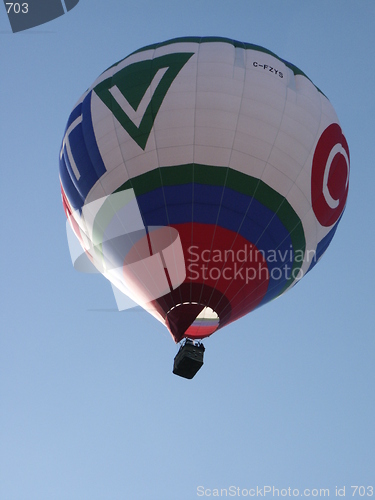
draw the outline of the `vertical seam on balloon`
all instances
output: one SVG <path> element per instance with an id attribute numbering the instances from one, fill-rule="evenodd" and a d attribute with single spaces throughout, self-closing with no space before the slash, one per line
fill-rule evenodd
<path id="1" fill-rule="evenodd" d="M 261 182 L 261 177 L 260 177 L 255 188 L 253 195 L 246 210 L 242 220 L 238 228 L 236 236 L 234 239 L 230 248 L 230 250 L 232 249 L 241 228 L 244 222 L 253 202 L 255 195 L 256 192 Z M 272 150 L 273 146 L 272 144 L 268 158 L 265 162 L 265 163 L 263 170 L 263 174 L 268 163 L 268 160 Z M 234 280 L 234 278 L 233 278 L 228 285 L 224 293 L 225 294 L 228 290 Z M 247 67 L 245 64 L 245 78 L 244 82 L 243 91 L 243 93 L 245 88 L 246 74 Z M 274 140 L 274 144 L 275 143 L 277 136 L 276 136 Z M 235 136 L 237 131 L 237 127 L 236 126 Z M 221 299 L 220 299 L 218 303 L 216 306 L 220 303 Z M 241 270 L 243 266 L 243 263 L 240 268 Z M 282 118 L 281 116 L 280 124 L 281 124 Z M 285 108 L 285 103 L 284 105 L 284 110 Z M 246 52 L 245 50 L 245 54 L 247 54 Z M 242 98 L 243 100 L 243 96 L 242 94 Z M 237 125 L 238 127 L 238 123 L 237 121 Z M 262 282 L 259 286 L 261 286 Z"/>
<path id="2" fill-rule="evenodd" d="M 197 104 L 198 82 L 199 63 L 200 51 L 201 37 L 196 45 L 198 45 L 196 55 L 196 69 L 195 92 L 194 114 L 193 129 L 193 141 L 192 176 L 192 183 L 191 181 L 192 189 L 192 206 L 191 229 L 191 247 L 193 246 L 194 240 L 194 198 L 195 166 L 195 159 L 196 131 L 196 126 Z M 192 303 L 192 281 L 191 279 L 189 285 L 190 293 L 189 302 Z"/>
<path id="3" fill-rule="evenodd" d="M 222 202 L 224 196 L 225 188 L 228 177 L 230 158 L 229 158 L 227 167 L 226 168 L 226 172 L 223 186 L 222 187 L 222 192 L 215 224 L 214 227 L 210 251 L 210 257 L 212 250 L 214 241 L 217 227 L 218 227 L 218 222 L 220 214 Z M 206 307 L 210 307 L 213 309 L 210 305 L 213 295 L 214 291 L 219 280 L 219 277 L 215 283 L 213 289 L 209 298 L 207 302 Z M 241 105 L 240 103 L 237 116 L 237 121 L 236 130 L 234 131 L 233 140 L 231 151 L 232 154 L 234 141 L 237 128 Z M 200 304 L 205 286 L 205 283 L 202 283 L 200 295 L 198 301 Z M 241 100 L 242 103 L 245 84 L 245 78 L 243 81 Z M 235 47 L 232 45 L 234 52 L 234 61 L 235 59 Z M 200 326 L 198 326 L 199 331 Z"/>
<path id="4" fill-rule="evenodd" d="M 237 114 L 237 121 L 233 136 L 232 146 L 228 162 L 228 166 L 226 168 L 226 172 L 219 206 L 212 238 L 210 252 L 210 258 L 212 253 L 213 245 L 220 215 L 222 203 L 224 197 L 225 189 L 228 177 L 230 167 L 229 167 L 234 146 L 238 125 L 240 114 L 241 106 L 243 99 L 245 89 L 246 75 L 246 65 L 245 63 L 243 83 L 242 88 L 242 92 Z M 234 55 L 233 72 L 234 70 L 236 53 L 235 55 L 236 46 L 232 45 L 234 51 Z M 205 286 L 203 282 L 199 301 L 200 301 L 203 294 L 204 286 Z M 230 249 L 232 249 L 238 235 L 238 231 L 233 241 Z M 208 301 L 207 306 L 209 306 L 213 295 L 213 290 L 210 297 Z M 213 288 L 216 289 L 216 286 L 220 278 L 220 274 L 217 279 Z M 223 263 L 221 271 L 222 271 L 226 263 Z M 246 52 L 244 49 L 245 59 L 246 57 Z M 220 303 L 219 299 L 219 303 L 215 305 L 216 307 Z"/>
<path id="5" fill-rule="evenodd" d="M 164 203 L 166 213 L 168 228 L 169 226 L 169 218 L 167 205 L 165 195 L 163 182 L 160 164 L 157 145 L 156 143 L 155 122 L 154 120 L 154 124 L 152 128 L 152 132 L 154 136 L 155 145 L 155 149 L 157 160 L 157 165 L 158 163 L 157 169 L 159 173 L 161 187 L 163 195 Z M 150 79 L 151 81 L 152 67 L 154 63 L 155 55 L 157 50 L 160 45 L 159 44 L 153 49 L 153 54 L 151 60 L 152 62 L 150 66 Z M 163 308 L 164 310 L 169 307 L 164 297 L 158 297 L 154 299 L 158 299 L 160 302 L 163 301 L 165 307 Z M 172 299 L 174 305 L 176 305 L 173 295 L 170 295 Z M 149 90 L 151 94 L 151 88 L 152 80 L 150 85 Z M 151 107 L 151 112 L 154 113 L 153 109 Z M 172 230 L 169 229 L 170 235 Z M 165 316 L 164 320 L 167 318 Z"/>
<path id="6" fill-rule="evenodd" d="M 125 159 L 124 159 L 120 144 L 119 138 L 117 133 L 116 126 L 115 118 L 112 107 L 112 98 L 113 100 L 112 96 L 110 101 L 111 105 L 111 109 L 110 109 L 112 121 L 113 123 L 113 127 L 117 141 L 117 142 L 123 162 L 123 165 L 126 171 L 130 185 L 133 188 L 132 184 L 126 165 Z M 111 84 L 113 81 L 114 76 L 116 73 L 116 69 L 118 65 L 121 61 L 116 64 L 110 67 L 111 71 L 112 74 L 108 77 L 111 78 Z M 99 178 L 99 181 L 105 194 L 106 190 L 102 182 L 102 178 Z M 107 169 L 108 174 L 110 173 Z M 103 161 L 104 163 L 104 158 Z"/>
<path id="7" fill-rule="evenodd" d="M 215 237 L 216 230 L 220 212 L 221 202 L 223 198 L 226 180 L 228 175 L 228 168 L 227 166 L 226 176 L 223 187 L 220 203 L 213 234 L 211 244 L 210 255 L 211 257 L 211 252 L 213 244 Z M 197 84 L 196 88 L 197 90 L 195 94 L 195 104 L 194 127 L 194 147 L 195 145 L 195 134 L 196 128 L 195 123 L 197 104 L 198 79 L 198 66 L 197 69 Z M 199 304 L 201 300 L 205 286 L 206 284 L 202 283 L 201 292 L 198 301 Z M 193 158 L 193 199 L 194 197 L 194 178 L 195 158 Z M 207 307 L 209 307 L 210 302 L 212 298 L 213 292 L 212 290 L 210 297 L 205 305 Z M 192 284 L 190 281 L 190 296 L 192 292 Z M 192 230 L 193 232 L 194 221 L 192 217 Z M 200 43 L 203 43 L 203 37 L 202 37 L 199 44 L 200 49 Z M 191 243 L 193 246 L 193 237 Z M 195 152 L 195 146 L 194 148 L 194 154 Z M 217 280 L 215 284 L 216 287 Z M 190 300 L 191 302 L 191 295 Z M 198 61 L 199 63 L 199 58 Z M 198 329 L 199 331 L 199 326 Z"/>
<path id="8" fill-rule="evenodd" d="M 109 199 L 109 195 L 105 194 L 106 190 L 102 182 L 102 178 L 105 174 L 104 175 L 99 177 L 98 181 L 103 191 L 105 199 Z M 118 64 L 114 64 L 114 65 L 107 69 L 103 74 L 107 71 L 111 70 L 112 75 L 110 75 L 110 78 L 112 78 L 114 72 L 117 65 Z M 95 93 L 94 89 L 95 87 L 95 81 L 91 88 L 92 94 L 91 93 L 90 106 L 91 106 L 92 101 L 92 97 Z M 115 133 L 117 137 L 113 113 L 112 114 L 112 109 L 110 109 L 111 114 Z M 106 167 L 103 156 L 102 158 L 103 162 L 106 169 L 106 173 L 110 173 L 109 172 Z M 94 124 L 93 122 L 93 126 L 94 134 L 95 134 L 95 130 Z M 94 184 L 89 193 L 93 190 L 95 184 Z M 95 201 L 101 198 L 94 198 L 96 199 L 91 201 Z M 91 228 L 91 234 L 93 234 L 93 228 Z M 118 137 L 117 139 L 117 143 L 119 144 Z M 95 135 L 95 139 L 97 140 L 96 135 Z M 95 215 L 94 222 L 96 218 L 96 216 Z M 104 201 L 102 205 L 106 202 Z M 99 150 L 99 146 L 98 144 L 98 148 Z M 104 231 L 103 229 L 103 233 L 104 235 Z M 110 203 L 110 201 L 107 202 Z M 92 112 L 91 115 L 92 117 Z M 94 228 L 94 223 L 93 226 Z"/>
<path id="9" fill-rule="evenodd" d="M 116 127 L 115 115 L 114 115 L 112 107 L 113 97 L 112 97 L 110 101 L 111 105 L 111 114 L 115 133 L 117 140 L 117 142 L 122 160 L 123 166 L 125 170 L 132 189 L 134 190 L 126 164 L 126 162 L 122 151 L 118 134 Z M 115 69 L 117 66 L 117 64 L 114 68 L 114 69 L 110 78 L 111 78 L 111 85 L 113 82 L 113 80 L 116 73 L 117 73 Z M 110 194 L 108 198 L 111 206 L 113 209 L 113 206 L 111 202 L 111 196 Z M 118 218 L 123 228 L 125 229 L 120 218 Z M 144 224 L 144 220 L 142 214 L 141 215 Z M 117 217 L 117 212 L 116 215 Z"/>
<path id="10" fill-rule="evenodd" d="M 134 187 L 127 168 L 126 163 L 121 147 L 119 137 L 117 132 L 115 118 L 112 107 L 113 97 L 110 101 L 111 103 L 111 114 L 114 128 L 120 153 L 123 161 L 123 165 L 126 171 L 128 177 L 129 183 L 135 194 Z M 113 79 L 116 73 L 115 69 L 117 65 L 115 65 L 111 77 L 111 83 L 113 83 Z M 146 233 L 147 231 L 144 218 L 142 213 L 140 211 Z M 120 222 L 123 228 L 125 229 L 120 218 L 118 217 L 116 212 L 116 216 Z M 149 288 L 142 281 L 142 285 L 147 289 Z M 111 195 L 108 198 L 110 204 L 113 208 L 110 197 Z M 141 257 L 137 249 L 136 248 L 137 256 Z M 133 242 L 131 237 L 129 234 L 129 238 L 132 244 Z M 152 280 L 155 278 L 148 272 Z"/>
<path id="11" fill-rule="evenodd" d="M 166 216 L 167 222 L 167 227 L 169 228 L 169 232 L 172 240 L 172 234 L 169 217 L 168 210 L 164 188 L 163 180 L 157 144 L 157 135 L 155 129 L 156 116 L 155 114 L 152 130 L 154 136 L 155 146 L 155 151 L 157 159 L 157 169 L 159 173 L 160 180 L 160 184 L 163 197 Z M 152 72 L 152 68 L 154 63 L 156 51 L 158 47 L 157 45 L 154 50 L 152 58 L 152 62 L 150 66 L 150 79 L 151 83 L 149 89 L 152 97 L 152 91 L 151 87 L 152 83 L 151 78 Z M 176 305 L 175 300 L 173 295 L 171 295 L 174 307 Z M 167 305 L 166 301 L 160 297 L 159 300 L 162 299 L 165 305 Z M 169 275 L 168 276 L 168 282 L 171 286 Z M 151 107 L 152 114 L 154 115 L 154 111 Z M 181 298 L 181 292 L 179 289 L 180 296 Z M 151 104 L 152 104 L 152 99 L 150 100 Z"/>
<path id="12" fill-rule="evenodd" d="M 203 42 L 203 37 L 200 37 L 198 44 L 197 59 L 196 84 L 195 98 L 194 117 L 194 123 L 193 128 L 194 132 L 193 141 L 193 156 L 192 179 L 192 208 L 191 241 L 191 248 L 193 245 L 194 233 L 194 209 L 195 175 L 195 156 L 196 134 L 196 124 L 197 106 L 198 84 L 199 60 L 201 43 Z M 192 300 L 192 280 L 190 280 L 190 303 Z M 201 296 L 204 288 L 204 282 L 202 285 Z"/>

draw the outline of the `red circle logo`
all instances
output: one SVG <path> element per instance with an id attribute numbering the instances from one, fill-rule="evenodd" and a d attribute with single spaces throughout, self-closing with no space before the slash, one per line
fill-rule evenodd
<path id="1" fill-rule="evenodd" d="M 328 227 L 334 224 L 340 216 L 344 208 L 347 198 L 349 183 L 350 160 L 348 144 L 342 132 L 341 128 L 337 123 L 333 123 L 326 128 L 322 134 L 317 144 L 314 155 L 312 165 L 311 187 L 312 207 L 316 217 L 322 226 Z"/>

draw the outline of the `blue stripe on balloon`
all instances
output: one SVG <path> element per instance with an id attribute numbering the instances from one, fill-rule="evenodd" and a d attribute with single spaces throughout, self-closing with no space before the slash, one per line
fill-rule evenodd
<path id="1" fill-rule="evenodd" d="M 74 210 L 77 210 L 81 208 L 84 202 L 81 195 L 73 181 L 72 177 L 73 173 L 66 154 L 66 146 L 60 159 L 59 164 L 59 171 L 61 183 L 65 193 L 70 203 Z M 75 107 L 71 113 L 68 120 L 65 131 L 64 136 L 67 130 L 70 126 L 81 114 L 82 107 L 82 103 L 81 103 Z"/>
<path id="2" fill-rule="evenodd" d="M 70 126 L 82 113 L 82 102 L 81 102 L 74 108 L 69 117 L 66 127 L 65 132 Z"/>
<path id="3" fill-rule="evenodd" d="M 76 125 L 70 133 L 68 139 L 72 156 L 80 175 L 78 179 L 73 170 L 68 157 L 66 146 L 64 147 L 63 158 L 64 161 L 60 161 L 60 175 L 63 187 L 67 195 L 70 202 L 75 210 L 81 210 L 85 200 L 89 192 L 98 180 L 106 171 L 106 169 L 102 159 L 97 145 L 92 123 L 91 106 L 91 99 L 92 91 L 85 98 L 83 102 L 74 109 L 69 118 L 67 128 L 78 118 L 82 115 L 82 121 Z"/>
<path id="4" fill-rule="evenodd" d="M 106 168 L 99 150 L 97 143 L 92 121 L 91 106 L 92 90 L 86 96 L 82 104 L 82 130 L 86 148 L 91 161 L 92 167 L 95 170 L 96 176 L 92 176 L 92 178 L 87 180 L 88 184 L 91 179 L 91 183 L 87 192 L 89 192 L 97 180 L 106 172 Z"/>
<path id="5" fill-rule="evenodd" d="M 59 162 L 59 171 L 61 183 L 64 191 L 70 203 L 74 210 L 79 210 L 82 206 L 84 202 L 81 196 L 73 182 L 67 166 L 66 161 L 65 155 L 63 155 Z"/>

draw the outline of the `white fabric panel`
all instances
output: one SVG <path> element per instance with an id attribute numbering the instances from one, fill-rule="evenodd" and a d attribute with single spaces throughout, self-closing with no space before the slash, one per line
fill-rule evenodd
<path id="1" fill-rule="evenodd" d="M 194 148 L 194 162 L 197 163 L 206 164 L 214 166 L 228 166 L 232 150 L 229 148 L 223 148 L 203 146 L 196 145 Z M 211 159 L 210 163 L 207 162 Z"/>
<path id="2" fill-rule="evenodd" d="M 291 188 L 289 192 L 287 197 L 288 201 L 293 207 L 298 206 L 298 211 L 297 213 L 302 221 L 306 215 L 311 209 L 311 205 L 310 200 L 305 195 L 304 191 L 295 183 Z"/>
<path id="3" fill-rule="evenodd" d="M 297 120 L 300 124 L 304 126 L 305 130 L 309 130 L 315 136 L 317 127 L 320 121 L 321 110 L 320 106 L 316 106 L 312 100 L 306 96 L 300 94 L 294 93 L 295 99 L 294 101 L 295 105 L 291 110 L 291 113 L 295 120 Z M 290 108 L 286 107 L 285 111 L 288 115 L 289 109 Z"/>
<path id="4" fill-rule="evenodd" d="M 194 142 L 194 129 L 192 126 L 190 127 L 177 126 L 172 128 L 171 127 L 167 127 L 160 129 L 159 125 L 158 127 L 155 127 L 155 138 L 158 151 L 162 148 L 183 146 L 190 145 L 192 146 Z"/>
<path id="5" fill-rule="evenodd" d="M 233 76 L 233 58 L 231 61 L 223 62 L 224 61 L 218 62 L 210 61 L 202 62 L 199 55 L 197 70 L 197 74 L 198 88 L 205 83 L 207 84 L 209 78 L 211 81 L 215 80 L 215 84 L 219 87 L 224 84 L 225 86 L 225 80 L 231 81 Z"/>
<path id="6" fill-rule="evenodd" d="M 235 118 L 234 124 L 236 123 L 237 117 L 241 104 L 241 95 L 231 95 L 227 93 L 219 92 L 212 90 L 204 92 L 199 89 L 196 95 L 196 105 L 197 109 L 204 111 L 205 110 L 222 111 L 233 114 Z M 229 126 L 225 128 L 231 128 L 230 124 Z"/>
<path id="7" fill-rule="evenodd" d="M 168 92 L 168 98 L 165 99 L 161 108 L 156 117 L 155 124 L 156 126 L 158 124 L 162 117 L 169 113 L 173 113 L 172 121 L 169 121 L 169 125 L 176 122 L 173 120 L 182 120 L 183 122 L 188 119 L 184 114 L 185 114 L 187 110 L 194 110 L 196 103 L 196 94 L 195 89 L 193 91 L 189 90 L 172 91 Z M 173 84 L 171 88 L 175 87 Z"/>
<path id="8" fill-rule="evenodd" d="M 160 165 L 165 166 L 169 166 L 182 165 L 194 162 L 194 145 L 185 145 L 187 146 L 171 147 L 158 149 L 158 156 Z"/>
<path id="9" fill-rule="evenodd" d="M 204 43 L 199 46 L 199 63 L 216 62 L 221 63 L 224 61 L 228 61 L 232 63 L 234 58 L 235 48 L 233 45 L 223 42 L 208 42 Z"/>
<path id="10" fill-rule="evenodd" d="M 251 74 L 247 74 L 244 88 L 243 97 L 257 102 L 266 104 L 271 107 L 282 112 L 284 111 L 285 103 L 286 87 L 283 85 L 279 85 L 275 82 L 268 83 L 263 81 L 261 77 L 263 75 L 255 74 L 251 71 L 248 72 Z"/>
<path id="11" fill-rule="evenodd" d="M 266 165 L 266 162 L 262 160 L 250 155 L 237 150 L 233 150 L 231 154 L 230 160 L 229 167 L 245 174 L 249 174 L 249 170 L 255 178 L 261 178 L 263 172 Z"/>
<path id="12" fill-rule="evenodd" d="M 254 138 L 272 145 L 274 142 L 277 136 L 279 128 L 278 129 L 277 123 L 270 123 L 264 122 L 253 117 L 244 115 L 241 113 L 238 120 L 237 130 L 238 130 Z"/>
<path id="13" fill-rule="evenodd" d="M 130 178 L 135 177 L 141 174 L 154 169 L 158 167 L 158 154 L 155 147 L 153 150 L 139 154 L 135 156 L 130 159 L 126 160 L 126 169 Z M 126 150 L 122 145 L 122 151 Z"/>
<path id="14" fill-rule="evenodd" d="M 213 75 L 209 73 L 203 75 L 199 74 L 196 80 L 196 90 L 199 92 L 214 92 L 221 93 L 227 96 L 231 96 L 232 95 L 236 96 L 241 97 L 243 92 L 243 80 L 233 79 L 233 67 L 231 67 L 231 73 L 230 77 L 220 75 L 213 78 Z"/>
<path id="15" fill-rule="evenodd" d="M 272 144 L 270 143 L 243 132 L 237 129 L 235 136 L 235 140 L 233 145 L 233 149 L 238 152 L 240 152 L 256 158 L 263 161 L 263 165 L 267 161 L 270 155 L 272 148 Z M 245 161 L 245 165 L 251 159 Z M 252 174 L 256 177 L 259 175 Z"/>
<path id="16" fill-rule="evenodd" d="M 192 105 L 183 108 L 177 109 L 170 109 L 168 110 L 164 109 L 158 113 L 157 119 L 155 120 L 154 127 L 156 133 L 160 130 L 168 129 L 169 130 L 176 128 L 184 128 L 188 130 L 190 128 L 192 134 L 194 130 L 195 110 L 195 103 L 192 103 Z"/>
<path id="17" fill-rule="evenodd" d="M 293 147 L 289 149 L 289 155 L 302 165 L 304 164 L 314 142 L 316 137 L 316 131 L 318 127 L 318 122 L 316 125 L 315 134 L 311 133 L 305 126 L 295 119 L 294 115 L 290 113 L 289 115 L 285 112 L 280 127 L 280 132 L 275 145 L 281 149 L 284 149 L 281 144 L 283 135 L 289 136 L 293 143 Z M 291 106 L 286 105 L 286 111 L 290 109 Z"/>
<path id="18" fill-rule="evenodd" d="M 113 116 L 111 112 L 105 104 L 104 104 L 94 91 L 91 98 L 91 111 L 94 118 L 95 130 L 95 135 L 97 140 L 101 139 L 104 136 L 111 132 L 114 127 L 113 120 Z"/>
<path id="19" fill-rule="evenodd" d="M 274 147 L 275 151 L 274 161 L 271 162 L 277 168 L 283 170 L 288 176 L 290 172 L 292 178 L 295 179 L 298 174 L 297 170 L 301 170 L 308 156 L 309 151 L 300 144 L 297 139 L 296 139 L 287 133 L 281 128 L 275 141 Z M 277 161 L 280 164 L 276 164 Z"/>
<path id="20" fill-rule="evenodd" d="M 198 125 L 195 129 L 195 145 L 214 146 L 231 149 L 232 148 L 235 131 L 223 128 L 205 127 L 198 127 Z"/>
<path id="21" fill-rule="evenodd" d="M 311 206 L 311 187 L 310 189 L 311 181 L 311 168 L 306 167 L 300 172 L 295 182 L 295 186 L 302 192 L 305 199 L 307 200 L 308 206 Z M 306 163 L 307 166 L 311 166 L 312 156 L 311 154 L 309 159 Z M 301 207 L 299 210 L 299 215 L 303 218 L 303 211 Z M 288 196 L 288 202 L 289 200 L 290 193 Z M 308 188 L 305 187 L 308 186 Z"/>
<path id="22" fill-rule="evenodd" d="M 269 104 L 267 101 L 261 102 L 259 100 L 243 97 L 241 101 L 241 105 L 240 112 L 241 115 L 250 117 L 254 120 L 270 124 L 274 127 L 278 127 L 281 121 L 283 114 L 283 110 L 277 109 Z"/>
<path id="23" fill-rule="evenodd" d="M 280 170 L 272 166 L 273 165 L 269 162 L 266 166 L 262 174 L 261 179 L 264 182 L 280 194 L 285 197 L 287 195 L 294 184 L 295 183 Z"/>
<path id="24" fill-rule="evenodd" d="M 113 122 L 113 117 L 110 117 L 112 123 L 110 127 L 107 128 L 107 133 L 104 132 L 105 128 L 103 127 L 103 134 L 100 138 L 100 151 L 103 159 L 105 156 L 106 162 L 105 160 L 107 170 L 111 170 L 111 166 L 107 164 L 107 154 L 111 153 L 113 149 L 119 149 L 119 143 L 116 132 Z M 102 120 L 103 123 L 108 120 Z"/>
<path id="25" fill-rule="evenodd" d="M 290 156 L 287 148 L 285 142 L 287 143 L 291 141 L 284 141 L 283 148 L 284 146 L 284 151 L 274 146 L 268 160 L 268 164 L 273 166 L 273 167 L 284 174 L 294 184 L 301 170 L 301 163 L 297 162 Z M 280 189 L 276 189 L 279 193 L 286 197 L 288 193 Z"/>

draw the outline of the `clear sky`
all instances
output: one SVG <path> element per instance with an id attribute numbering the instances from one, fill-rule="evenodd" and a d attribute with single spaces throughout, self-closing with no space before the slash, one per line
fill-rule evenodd
<path id="1" fill-rule="evenodd" d="M 364 486 L 366 499 L 375 485 L 375 392 L 374 249 L 375 245 L 374 174 L 375 4 L 372 0 L 347 1 L 229 0 L 137 0 L 83 0 L 67 14 L 47 24 L 13 35 L 4 8 L 0 6 L 1 101 L 0 172 L 1 236 L 0 433 L 0 498 L 6 500 L 118 500 L 189 500 L 233 485 L 239 493 L 266 486 L 299 490 L 329 488 L 331 497 L 335 495 L 335 487 L 346 487 L 346 497 L 352 496 L 352 485 Z M 58 155 L 66 121 L 75 102 L 104 69 L 141 46 L 179 36 L 224 36 L 261 45 L 301 68 L 328 97 L 335 108 L 349 144 L 351 156 L 351 180 L 347 208 L 331 246 L 317 267 L 286 295 L 225 328 L 206 341 L 205 367 L 190 381 L 172 375 L 172 362 L 177 349 L 165 327 L 139 308 L 118 313 L 109 282 L 99 275 L 82 275 L 73 269 L 68 250 L 58 176 Z"/>

